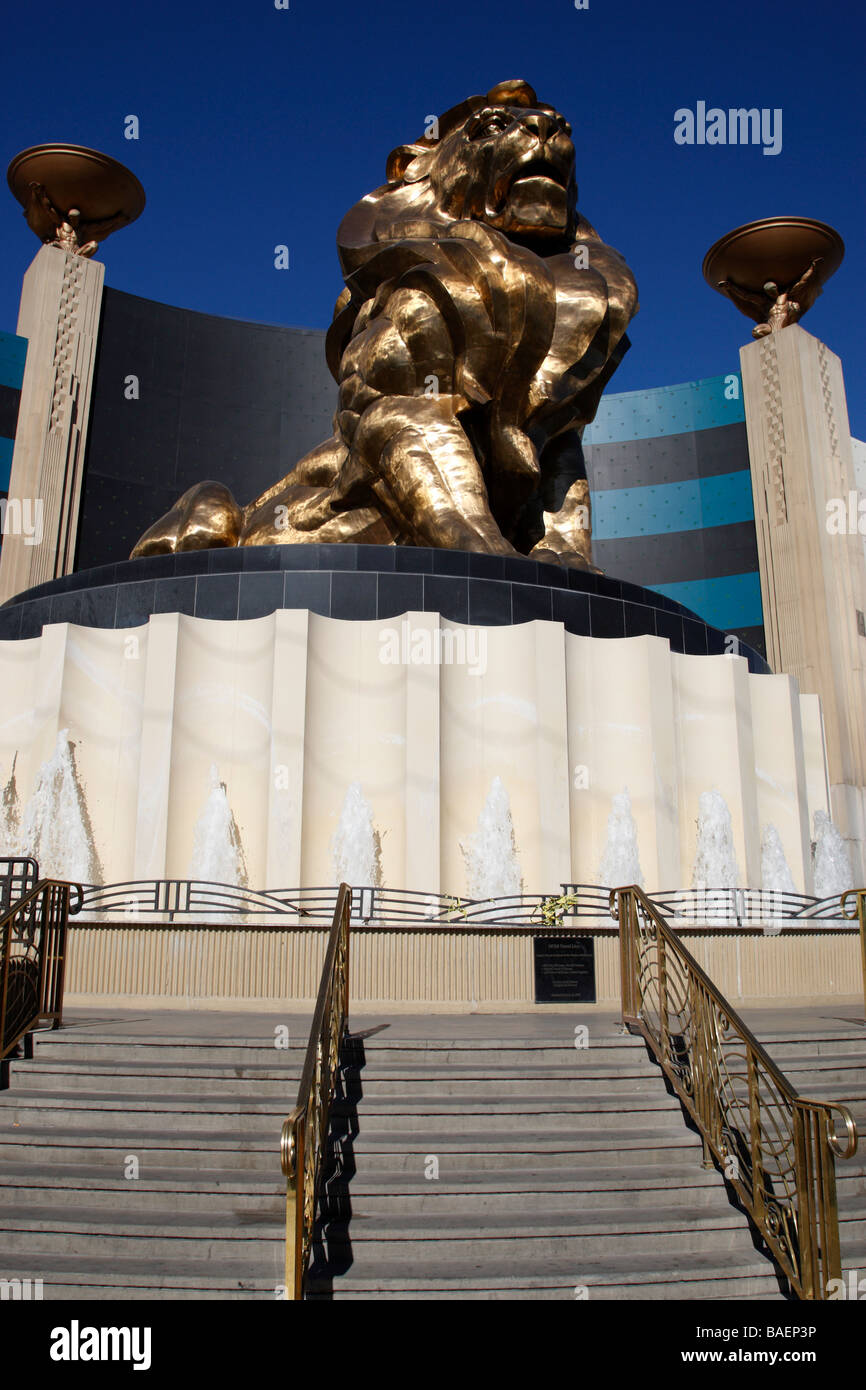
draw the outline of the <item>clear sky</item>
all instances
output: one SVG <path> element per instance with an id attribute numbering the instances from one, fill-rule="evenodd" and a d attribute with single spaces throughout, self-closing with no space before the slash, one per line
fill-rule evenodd
<path id="1" fill-rule="evenodd" d="M 506 78 L 523 77 L 568 117 L 574 129 L 581 208 L 607 241 L 623 252 L 639 280 L 641 309 L 630 330 L 633 347 L 611 386 L 614 391 L 669 384 L 735 370 L 751 324 L 701 280 L 701 259 L 712 242 L 731 228 L 759 217 L 793 212 L 827 221 L 843 234 L 847 259 L 805 323 L 843 359 L 853 434 L 866 439 L 866 335 L 864 331 L 866 123 L 863 111 L 866 21 L 860 0 L 725 0 L 591 0 L 583 11 L 570 0 L 371 0 L 291 0 L 287 11 L 270 0 L 91 3 L 76 8 L 50 1 L 5 9 L 0 70 L 4 162 L 25 146 L 59 140 L 100 148 L 127 163 L 143 182 L 149 202 L 139 222 L 110 238 L 101 252 L 111 287 L 220 315 L 308 327 L 326 328 L 341 282 L 334 241 L 338 220 L 353 202 L 383 181 L 387 153 L 423 133 L 425 118 Z M 769 156 L 758 146 L 680 146 L 674 142 L 674 111 L 702 102 L 716 106 L 782 110 L 782 149 Z M 37 244 L 8 193 L 0 222 L 0 329 L 15 330 L 20 280 Z M 141 121 L 138 141 L 124 139 L 124 118 L 133 113 Z M 290 270 L 274 269 L 274 246 L 290 247 Z"/>

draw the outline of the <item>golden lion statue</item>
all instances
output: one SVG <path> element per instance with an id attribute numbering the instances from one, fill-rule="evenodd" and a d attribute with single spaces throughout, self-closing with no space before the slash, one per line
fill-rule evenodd
<path id="1" fill-rule="evenodd" d="M 386 183 L 354 205 L 340 224 L 336 240 L 345 281 L 326 340 L 327 363 L 340 388 L 333 436 L 302 459 L 289 474 L 242 509 L 225 486 L 211 481 L 195 485 L 137 542 L 133 557 L 217 546 L 349 542 L 427 546 L 531 557 L 592 568 L 589 493 L 581 447 L 581 428 L 595 416 L 601 393 L 629 344 L 624 331 L 637 309 L 637 285 L 626 263 L 576 211 L 575 154 L 569 123 L 522 81 L 509 81 L 448 111 L 426 137 L 391 152 Z"/>

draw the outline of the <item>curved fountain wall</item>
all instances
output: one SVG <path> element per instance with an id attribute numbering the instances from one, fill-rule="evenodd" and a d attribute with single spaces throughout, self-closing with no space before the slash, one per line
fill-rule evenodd
<path id="1" fill-rule="evenodd" d="M 105 629 L 52 622 L 36 637 L 0 642 L 0 777 L 6 781 L 17 753 L 15 777 L 22 806 L 67 728 L 105 882 L 188 876 L 195 830 L 215 765 L 237 826 L 250 886 L 268 888 L 329 884 L 333 877 L 333 841 L 349 788 L 358 783 L 378 839 L 383 886 L 466 894 L 466 855 L 495 778 L 505 787 L 524 892 L 556 892 L 560 883 L 597 881 L 615 797 L 628 790 L 643 874 L 650 891 L 691 884 L 701 793 L 717 791 L 730 811 L 735 855 L 744 886 L 760 887 L 762 827 L 775 825 L 797 892 L 811 893 L 810 828 L 816 810 L 828 811 L 823 735 L 818 698 L 800 695 L 792 677 L 751 673 L 743 657 L 673 653 L 664 638 L 648 635 L 613 640 L 575 634 L 554 620 L 471 628 L 426 611 L 369 621 L 343 620 L 282 608 L 268 616 L 231 622 L 163 612 L 134 627 Z"/>

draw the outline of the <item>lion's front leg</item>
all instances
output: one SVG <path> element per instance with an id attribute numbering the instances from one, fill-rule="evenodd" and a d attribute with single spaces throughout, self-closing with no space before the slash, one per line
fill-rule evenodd
<path id="1" fill-rule="evenodd" d="M 543 511 L 544 535 L 530 551 L 530 557 L 542 561 L 564 564 L 570 567 L 589 570 L 596 573 L 602 573 L 593 563 L 592 554 L 590 497 L 589 485 L 586 479 L 577 479 L 571 485 L 559 508 L 554 512 Z"/>
<path id="2" fill-rule="evenodd" d="M 491 512 L 481 468 L 468 439 L 457 418 L 452 397 L 391 396 L 369 405 L 362 415 L 353 439 L 353 450 L 362 462 L 368 482 L 381 505 L 398 523 L 401 533 L 416 545 L 514 555 L 519 553 L 503 536 Z"/>
<path id="3" fill-rule="evenodd" d="M 401 542 L 437 548 L 456 548 L 512 555 L 518 553 L 504 536 L 493 514 L 481 466 L 458 414 L 470 404 L 455 382 L 457 356 L 450 326 L 424 286 L 413 285 L 392 290 L 381 305 L 370 299 L 359 314 L 355 333 L 342 356 L 338 423 L 350 454 L 334 493 L 337 506 L 364 483 L 397 527 Z"/>

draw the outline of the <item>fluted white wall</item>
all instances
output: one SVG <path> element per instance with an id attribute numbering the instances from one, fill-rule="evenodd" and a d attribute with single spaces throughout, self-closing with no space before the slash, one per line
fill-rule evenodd
<path id="1" fill-rule="evenodd" d="M 0 777 L 6 781 L 16 751 L 18 792 L 25 801 L 60 729 L 68 726 L 105 881 L 188 876 L 194 827 L 208 794 L 210 765 L 216 763 L 240 831 L 251 886 L 276 888 L 333 882 L 332 840 L 349 785 L 359 782 L 381 841 L 382 882 L 388 887 L 465 894 L 464 854 L 495 776 L 508 791 L 524 891 L 552 892 L 564 881 L 597 882 L 613 796 L 627 787 L 637 828 L 642 871 L 649 890 L 691 885 L 699 794 L 714 789 L 723 794 L 731 812 L 741 884 L 760 887 L 760 834 L 767 820 L 777 825 L 798 892 L 809 892 L 809 819 L 816 808 L 829 809 L 820 703 L 799 695 L 793 677 L 750 675 L 743 658 L 672 655 L 665 640 L 646 636 L 612 641 L 575 636 L 549 621 L 477 630 L 468 661 L 440 664 L 384 661 L 384 634 L 400 630 L 401 620 L 347 623 L 291 610 L 260 619 L 227 623 L 164 613 L 137 629 L 111 631 L 52 624 L 36 640 L 0 642 Z M 426 613 L 407 617 L 413 635 L 442 629 L 465 638 L 467 630 Z"/>

